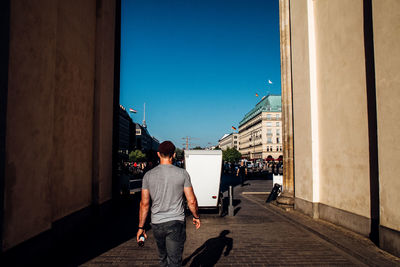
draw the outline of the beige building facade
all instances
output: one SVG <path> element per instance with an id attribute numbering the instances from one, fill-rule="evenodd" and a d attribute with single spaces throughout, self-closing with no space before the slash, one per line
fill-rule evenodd
<path id="1" fill-rule="evenodd" d="M 255 107 L 246 114 L 239 124 L 239 151 L 242 155 L 243 158 L 250 160 L 265 160 L 268 156 L 272 156 L 275 159 L 282 155 L 283 146 L 282 141 L 281 96 L 273 95 L 268 95 L 261 100 Z"/>
<path id="2" fill-rule="evenodd" d="M 225 150 L 228 148 L 234 148 L 238 150 L 239 136 L 239 134 L 237 133 L 231 133 L 230 134 L 226 134 L 223 136 L 221 138 L 218 142 L 220 150 Z"/>
<path id="3" fill-rule="evenodd" d="M 282 63 L 282 88 L 284 128 L 289 130 L 285 132 L 285 142 L 290 149 L 284 153 L 293 161 L 294 165 L 286 164 L 295 171 L 284 170 L 284 190 L 294 197 L 295 208 L 315 218 L 323 219 L 345 227 L 368 237 L 382 248 L 398 256 L 400 255 L 400 181 L 399 177 L 400 169 L 400 127 L 398 121 L 400 114 L 400 1 L 394 0 L 350 1 L 280 0 L 281 55 Z"/>

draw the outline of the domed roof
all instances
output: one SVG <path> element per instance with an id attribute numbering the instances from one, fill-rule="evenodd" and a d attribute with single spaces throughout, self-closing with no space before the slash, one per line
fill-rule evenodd
<path id="1" fill-rule="evenodd" d="M 267 96 L 262 98 L 260 102 L 258 102 L 254 108 L 248 112 L 240 122 L 239 127 L 258 115 L 262 112 L 281 112 L 281 95 L 269 95 Z"/>

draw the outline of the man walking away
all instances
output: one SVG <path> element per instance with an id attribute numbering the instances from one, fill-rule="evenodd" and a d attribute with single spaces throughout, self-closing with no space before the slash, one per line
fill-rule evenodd
<path id="1" fill-rule="evenodd" d="M 239 176 L 240 178 L 242 188 L 244 186 L 245 176 L 247 176 L 247 169 L 244 165 L 244 161 L 241 161 L 241 166 L 238 168 L 236 176 Z"/>
<path id="2" fill-rule="evenodd" d="M 193 190 L 189 175 L 186 170 L 172 165 L 173 158 L 175 157 L 175 147 L 171 141 L 164 141 L 159 147 L 157 154 L 160 159 L 160 165 L 147 172 L 143 179 L 139 216 L 139 223 L 137 235 L 137 242 L 142 234 L 147 238 L 144 227 L 150 204 L 150 198 L 152 202 L 151 211 L 151 223 L 155 240 L 157 244 L 160 262 L 160 266 L 181 266 L 183 249 L 186 238 L 186 228 L 183 198 L 183 194 L 185 195 L 189 208 L 193 215 L 193 223 L 197 229 L 200 228 L 200 220 L 198 210 L 197 200 Z"/>

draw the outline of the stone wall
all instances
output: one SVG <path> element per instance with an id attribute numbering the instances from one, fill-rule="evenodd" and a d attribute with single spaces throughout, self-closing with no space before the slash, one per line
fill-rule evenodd
<path id="1" fill-rule="evenodd" d="M 400 114 L 400 76 L 397 72 L 400 68 L 400 21 L 400 4 L 397 0 L 372 1 L 373 27 L 373 36 L 365 30 L 366 13 L 364 9 L 368 1 L 351 1 L 343 0 L 327 1 L 298 0 L 290 1 L 293 95 L 295 190 L 295 207 L 309 215 L 327 220 L 346 227 L 367 236 L 373 232 L 373 204 L 377 204 L 380 215 L 380 246 L 396 255 L 400 255 L 400 210 L 398 206 L 399 200 L 400 180 L 398 180 L 400 149 L 397 137 L 400 133 L 400 127 L 397 122 Z M 375 58 L 376 99 L 372 99 L 377 104 L 377 136 L 378 155 L 371 155 L 371 130 L 374 126 L 370 111 L 371 101 L 368 87 L 371 80 L 366 68 L 372 68 L 367 58 Z M 379 158 L 379 184 L 374 184 L 374 174 L 370 167 L 370 158 Z M 372 36 L 374 45 L 372 53 L 365 47 L 368 41 L 366 36 Z M 374 190 L 379 187 L 379 199 L 375 199 Z"/>
<path id="2" fill-rule="evenodd" d="M 292 68 L 293 92 L 293 118 L 294 140 L 294 151 L 295 167 L 294 171 L 295 183 L 295 197 L 311 202 L 313 201 L 312 178 L 311 122 L 310 87 L 309 58 L 308 35 L 308 24 L 304 14 L 307 14 L 307 0 L 301 0 L 299 1 L 292 1 L 290 5 L 291 19 L 291 36 Z"/>
<path id="3" fill-rule="evenodd" d="M 380 224 L 386 229 L 381 232 L 381 245 L 385 248 L 394 253 L 400 254 L 400 210 L 399 206 L 400 200 L 400 178 L 399 180 L 400 166 L 399 162 L 400 156 L 400 140 L 399 142 L 400 128 L 399 120 L 400 114 L 400 74 L 399 76 L 400 64 L 400 2 L 396 0 L 387 0 L 383 1 L 373 1 L 374 40 L 377 100 L 378 138 L 379 159 L 380 201 Z M 396 231 L 386 230 L 391 229 Z"/>
<path id="4" fill-rule="evenodd" d="M 114 63 L 115 2 L 110 0 L 63 1 L 45 0 L 32 1 L 12 0 L 10 7 L 10 41 L 6 136 L 5 176 L 4 187 L 3 236 L 2 249 L 6 250 L 51 228 L 54 222 L 66 216 L 90 206 L 95 198 L 95 204 L 103 203 L 111 198 L 112 156 L 112 131 Z M 97 186 L 97 191 L 93 191 L 94 181 Z"/>
<path id="5" fill-rule="evenodd" d="M 363 14 L 362 1 L 353 1 L 340 0 L 336 1 L 316 1 L 314 6 L 315 16 L 317 82 L 318 98 L 320 185 L 320 202 L 330 206 L 366 217 L 370 217 L 369 188 L 369 153 L 365 61 L 364 57 Z"/>

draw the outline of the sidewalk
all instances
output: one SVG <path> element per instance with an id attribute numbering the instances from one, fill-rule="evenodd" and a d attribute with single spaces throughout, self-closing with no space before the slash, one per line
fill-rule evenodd
<path id="1" fill-rule="evenodd" d="M 249 181 L 250 185 L 242 187 L 235 187 L 234 196 L 236 204 L 234 217 L 220 217 L 216 214 L 207 212 L 201 213 L 202 225 L 197 232 L 191 224 L 190 216 L 187 221 L 187 238 L 183 257 L 185 266 L 209 266 L 260 266 L 299 265 L 308 266 L 312 265 L 319 266 L 400 266 L 400 259 L 393 256 L 379 249 L 366 238 L 329 223 L 318 220 L 314 220 L 296 211 L 286 212 L 277 207 L 264 203 L 268 195 L 260 193 L 271 191 L 272 181 L 264 180 Z M 158 266 L 156 247 L 151 229 L 148 233 L 149 237 L 144 248 L 139 248 L 133 238 L 108 251 L 84 264 L 82 266 Z"/>

